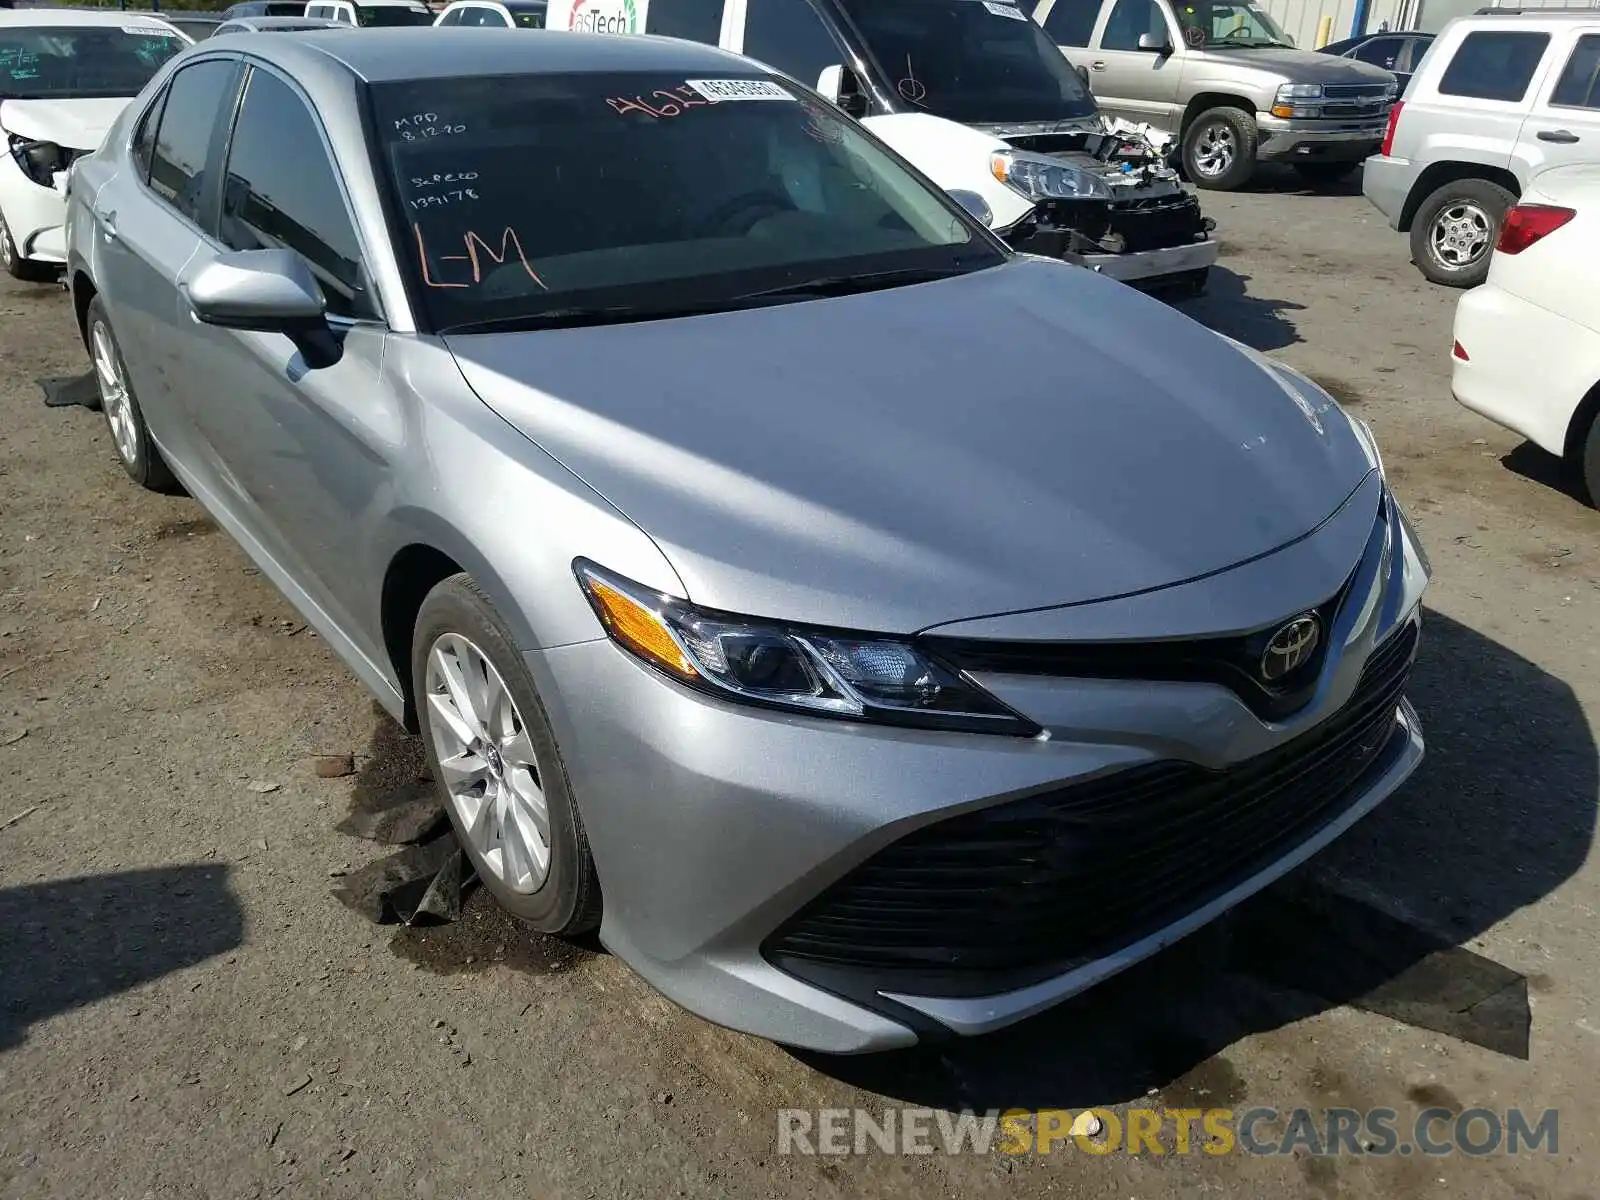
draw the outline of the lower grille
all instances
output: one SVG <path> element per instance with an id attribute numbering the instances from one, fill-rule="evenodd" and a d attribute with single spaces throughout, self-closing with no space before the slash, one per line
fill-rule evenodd
<path id="1" fill-rule="evenodd" d="M 870 976 L 871 987 L 923 995 L 987 995 L 1051 977 L 1135 942 L 1218 897 L 1307 839 L 1349 806 L 1351 790 L 1368 770 L 1398 752 L 1396 714 L 1415 654 L 1419 628 L 1414 620 L 1389 638 L 1370 658 L 1348 705 L 1307 733 L 1265 754 L 1218 772 L 1176 760 L 1151 764 L 940 822 L 897 841 L 840 879 L 777 930 L 762 950 L 781 969 L 832 988 L 842 976 Z"/>

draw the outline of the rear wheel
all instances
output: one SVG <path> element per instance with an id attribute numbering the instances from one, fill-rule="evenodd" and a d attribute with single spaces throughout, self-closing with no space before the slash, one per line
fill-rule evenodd
<path id="1" fill-rule="evenodd" d="M 572 936 L 594 928 L 600 920 L 600 890 L 584 828 L 571 794 L 563 762 L 537 690 L 512 636 L 491 604 L 469 576 L 460 573 L 439 583 L 424 600 L 414 629 L 411 668 L 416 709 L 431 770 L 455 833 L 483 884 L 508 911 L 545 933 Z"/>
<path id="2" fill-rule="evenodd" d="M 1258 130 L 1253 115 L 1237 107 L 1223 106 L 1204 111 L 1194 119 L 1183 138 L 1182 157 L 1185 173 L 1197 187 L 1213 190 L 1236 190 L 1248 182 L 1255 170 Z"/>
<path id="3" fill-rule="evenodd" d="M 1456 288 L 1469 288 L 1482 284 L 1488 273 L 1492 249 L 1505 213 L 1515 201 L 1515 195 L 1503 187 L 1482 178 L 1468 178 L 1448 182 L 1430 194 L 1416 211 L 1409 234 L 1413 261 L 1429 281 Z"/>
<path id="4" fill-rule="evenodd" d="M 28 282 L 49 282 L 58 276 L 59 269 L 49 264 L 39 263 L 23 258 L 4 219 L 0 213 L 0 267 L 13 278 Z"/>
<path id="5" fill-rule="evenodd" d="M 1582 483 L 1592 506 L 1600 508 L 1600 416 L 1591 422 L 1587 436 L 1580 451 L 1578 466 Z"/>
<path id="6" fill-rule="evenodd" d="M 86 319 L 88 343 L 100 396 L 100 406 L 105 416 L 115 450 L 127 474 L 143 487 L 157 492 L 178 493 L 181 487 L 150 436 L 126 369 L 119 345 L 109 323 L 102 300 L 97 296 L 90 302 Z"/>

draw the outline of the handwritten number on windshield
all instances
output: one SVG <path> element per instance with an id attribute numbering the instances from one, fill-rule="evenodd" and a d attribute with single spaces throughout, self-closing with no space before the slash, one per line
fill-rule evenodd
<path id="1" fill-rule="evenodd" d="M 698 96 L 684 84 L 669 90 L 657 90 L 651 93 L 651 103 L 640 96 L 608 98 L 606 102 L 619 116 L 633 110 L 643 112 L 655 118 L 667 118 L 674 117 L 692 108 L 711 106 L 712 102 Z"/>
<path id="2" fill-rule="evenodd" d="M 422 268 L 423 280 L 426 286 L 443 289 L 469 288 L 481 283 L 484 275 L 483 257 L 487 257 L 495 266 L 504 265 L 514 250 L 519 264 L 530 278 L 542 289 L 548 290 L 547 286 L 528 262 L 516 231 L 508 226 L 501 233 L 498 252 L 478 233 L 468 230 L 462 237 L 465 255 L 440 255 L 437 259 L 438 263 L 465 262 L 470 264 L 471 280 L 452 282 L 434 278 L 429 266 L 429 257 L 420 226 L 412 224 Z"/>

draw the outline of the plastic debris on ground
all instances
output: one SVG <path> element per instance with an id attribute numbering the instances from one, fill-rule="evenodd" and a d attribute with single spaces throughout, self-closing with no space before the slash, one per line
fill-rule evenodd
<path id="1" fill-rule="evenodd" d="M 43 389 L 46 407 L 67 407 L 80 406 L 96 410 L 100 405 L 100 395 L 95 373 L 91 370 L 76 376 L 38 378 L 37 383 Z"/>

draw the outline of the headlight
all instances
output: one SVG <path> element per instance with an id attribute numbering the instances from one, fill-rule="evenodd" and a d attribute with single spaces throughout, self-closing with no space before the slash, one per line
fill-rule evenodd
<path id="1" fill-rule="evenodd" d="M 1009 150 L 992 153 L 990 157 L 990 169 L 995 178 L 1032 201 L 1051 199 L 1082 200 L 1111 200 L 1110 184 L 1097 175 L 1046 156 Z"/>
<path id="2" fill-rule="evenodd" d="M 15 134 L 9 134 L 9 150 L 19 167 L 30 180 L 42 187 L 54 188 L 54 173 L 66 170 L 74 156 L 55 143 L 28 139 Z"/>
<path id="3" fill-rule="evenodd" d="M 676 681 L 722 698 L 814 715 L 938 729 L 1034 736 L 1039 729 L 955 671 L 946 667 L 906 640 L 783 624 L 704 610 L 616 576 L 585 559 L 573 562 L 577 580 L 612 641 Z"/>
<path id="4" fill-rule="evenodd" d="M 1279 87 L 1276 94 L 1277 101 L 1281 103 L 1292 103 L 1298 100 L 1309 99 L 1321 99 L 1324 94 L 1323 86 L 1319 84 L 1286 84 Z"/>

